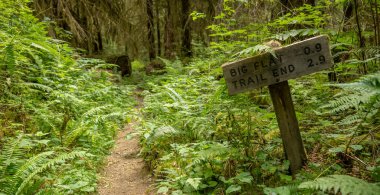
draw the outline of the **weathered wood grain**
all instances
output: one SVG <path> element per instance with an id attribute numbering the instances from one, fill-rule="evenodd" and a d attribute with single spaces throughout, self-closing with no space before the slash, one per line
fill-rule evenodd
<path id="1" fill-rule="evenodd" d="M 275 57 L 268 53 L 264 53 L 253 57 L 222 65 L 224 75 L 230 95 L 277 83 L 309 74 L 329 68 L 333 65 L 333 61 L 327 36 L 319 36 L 286 46 L 274 49 L 276 55 Z"/>
<path id="2" fill-rule="evenodd" d="M 276 116 L 283 144 L 284 151 L 286 159 L 288 159 L 290 163 L 290 170 L 293 176 L 305 165 L 307 161 L 307 157 L 304 148 L 296 115 L 293 104 L 289 86 L 288 81 L 285 81 L 268 86 L 275 111 Z"/>

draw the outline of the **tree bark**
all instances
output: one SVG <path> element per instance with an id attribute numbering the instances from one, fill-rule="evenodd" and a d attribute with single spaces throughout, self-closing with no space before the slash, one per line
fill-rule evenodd
<path id="1" fill-rule="evenodd" d="M 374 19 L 373 17 L 374 23 L 374 28 L 376 29 L 377 35 L 375 35 L 375 44 L 376 46 L 380 46 L 380 17 L 379 11 L 378 4 L 377 0 L 374 0 L 373 5 L 372 7 L 371 5 L 371 10 L 373 6 L 375 8 L 374 15 Z"/>
<path id="2" fill-rule="evenodd" d="M 365 38 L 363 37 L 360 22 L 359 20 L 358 9 L 359 6 L 357 0 L 354 0 L 355 14 L 355 19 L 358 30 L 357 34 L 359 42 L 359 46 L 360 48 L 364 48 L 365 46 Z M 367 67 L 366 63 L 364 63 L 362 64 L 363 70 L 362 74 L 367 74 Z M 364 51 L 361 51 L 361 57 L 363 61 L 366 59 Z"/>
<path id="3" fill-rule="evenodd" d="M 159 1 L 156 1 L 156 25 L 157 41 L 157 55 L 160 56 L 162 55 L 161 44 L 161 35 L 160 18 L 159 5 Z"/>
<path id="4" fill-rule="evenodd" d="M 191 35 L 190 23 L 191 21 L 189 17 L 190 13 L 190 4 L 189 0 L 182 0 L 182 26 L 183 30 L 182 41 L 182 52 L 183 56 L 187 57 L 191 57 L 192 56 L 191 45 L 192 38 Z"/>
<path id="5" fill-rule="evenodd" d="M 152 60 L 156 58 L 155 44 L 154 37 L 154 25 L 153 8 L 153 0 L 146 0 L 146 6 L 148 19 L 147 21 L 148 39 L 148 43 L 149 59 Z"/>
<path id="6" fill-rule="evenodd" d="M 165 57 L 170 58 L 174 57 L 173 51 L 174 43 L 174 22 L 171 16 L 173 11 L 172 8 L 172 7 L 174 3 L 172 0 L 167 0 L 167 13 L 165 17 L 165 21 L 166 21 L 165 25 L 165 29 L 164 40 Z"/>
<path id="7" fill-rule="evenodd" d="M 378 22 L 376 21 L 376 17 L 377 17 L 375 12 L 372 8 L 373 6 L 376 10 L 377 8 L 376 6 L 375 8 L 375 3 L 371 1 L 370 2 L 370 6 L 371 14 L 373 22 L 374 32 L 374 38 L 373 43 L 374 43 L 373 45 L 377 46 L 378 44 L 377 37 L 378 39 L 377 33 L 378 35 L 378 30 L 377 25 L 378 27 Z"/>
<path id="8" fill-rule="evenodd" d="M 207 22 L 208 24 L 212 24 L 214 22 L 216 14 L 216 5 L 218 2 L 214 0 L 208 0 L 208 4 L 207 15 L 208 17 Z M 210 45 L 208 44 L 212 41 L 212 37 L 208 36 L 210 35 L 210 31 L 208 28 L 205 32 L 205 36 L 204 41 L 208 47 Z"/>
<path id="9" fill-rule="evenodd" d="M 353 12 L 354 6 L 352 2 L 353 1 L 346 1 L 348 2 L 344 3 L 343 10 L 344 14 L 343 23 L 343 32 L 347 31 L 348 29 L 349 31 L 349 27 L 350 26 L 346 25 L 350 18 L 353 16 Z"/>

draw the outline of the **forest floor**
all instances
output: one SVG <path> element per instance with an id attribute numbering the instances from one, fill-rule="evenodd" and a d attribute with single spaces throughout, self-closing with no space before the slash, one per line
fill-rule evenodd
<path id="1" fill-rule="evenodd" d="M 130 133 L 134 133 L 134 127 L 139 124 L 136 120 L 132 120 L 123 130 L 118 133 L 115 145 L 110 156 L 108 156 L 99 184 L 98 191 L 100 195 L 136 195 L 151 194 L 149 190 L 152 180 L 148 170 L 142 158 L 138 157 L 140 148 L 137 136 L 130 140 L 126 140 L 126 136 Z M 142 97 L 136 96 L 135 97 L 138 102 L 136 108 L 138 113 L 143 104 Z"/>

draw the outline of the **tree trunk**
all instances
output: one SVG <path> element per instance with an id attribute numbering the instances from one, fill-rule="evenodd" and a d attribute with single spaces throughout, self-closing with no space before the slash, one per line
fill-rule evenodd
<path id="1" fill-rule="evenodd" d="M 174 2 L 171 1 L 173 0 L 167 0 L 167 13 L 165 17 L 166 22 L 165 25 L 164 43 L 165 53 L 165 57 L 170 58 L 175 57 L 173 56 L 174 38 L 174 26 L 173 21 L 171 15 L 173 11 L 172 8 Z"/>
<path id="2" fill-rule="evenodd" d="M 348 29 L 349 31 L 349 27 L 350 26 L 346 25 L 349 20 L 353 15 L 353 12 L 354 6 L 352 2 L 353 1 L 348 1 L 344 4 L 343 8 L 344 10 L 343 26 L 343 32 L 347 31 Z"/>
<path id="3" fill-rule="evenodd" d="M 377 40 L 378 36 L 377 37 L 378 31 L 378 27 L 377 29 L 378 23 L 376 20 L 376 14 L 374 10 L 372 8 L 373 6 L 376 10 L 377 8 L 376 6 L 375 8 L 375 3 L 371 1 L 370 2 L 370 7 L 372 19 L 373 23 L 374 33 L 373 45 L 377 46 L 378 42 Z"/>
<path id="4" fill-rule="evenodd" d="M 98 50 L 99 51 L 101 52 L 103 49 L 102 34 L 99 26 L 99 30 L 97 36 Z"/>
<path id="5" fill-rule="evenodd" d="M 377 34 L 375 34 L 375 44 L 376 46 L 380 46 L 380 23 L 379 25 L 380 21 L 380 15 L 378 11 L 379 10 L 378 5 L 378 4 L 377 0 L 374 0 L 373 5 L 372 7 L 371 5 L 371 10 L 373 6 L 375 8 L 374 12 L 373 16 L 374 15 L 373 19 L 374 21 L 374 27 L 376 33 L 377 31 Z"/>
<path id="6" fill-rule="evenodd" d="M 159 5 L 159 1 L 156 1 L 156 24 L 157 40 L 157 55 L 160 56 L 162 55 L 161 44 L 161 35 L 160 18 Z"/>
<path id="7" fill-rule="evenodd" d="M 183 30 L 182 41 L 182 52 L 183 56 L 187 57 L 191 57 L 192 56 L 191 45 L 191 41 L 192 39 L 191 34 L 190 23 L 191 21 L 189 17 L 190 11 L 190 4 L 189 0 L 182 0 L 182 26 Z"/>
<path id="8" fill-rule="evenodd" d="M 280 2 L 282 5 L 282 13 L 285 13 L 292 9 L 302 6 L 305 4 L 309 4 L 314 6 L 315 4 L 315 0 L 280 0 Z"/>
<path id="9" fill-rule="evenodd" d="M 365 46 L 365 39 L 362 34 L 361 26 L 359 21 L 358 8 L 359 6 L 357 0 L 354 0 L 355 14 L 355 19 L 358 30 L 357 34 L 359 42 L 359 46 L 360 48 L 364 48 Z M 367 67 L 366 63 L 363 63 L 362 65 L 363 69 L 362 72 L 363 74 L 367 74 Z M 366 59 L 364 51 L 361 51 L 361 60 L 365 61 L 364 60 Z M 360 68 L 359 69 L 360 71 Z"/>
<path id="10" fill-rule="evenodd" d="M 155 44 L 154 37 L 154 25 L 153 8 L 153 0 L 146 0 L 146 6 L 148 19 L 147 21 L 148 39 L 148 43 L 149 59 L 152 60 L 156 58 Z"/>

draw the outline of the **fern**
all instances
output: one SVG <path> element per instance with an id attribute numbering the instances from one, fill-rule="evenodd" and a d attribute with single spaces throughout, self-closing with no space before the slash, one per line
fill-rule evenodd
<path id="1" fill-rule="evenodd" d="M 55 165 L 61 164 L 67 161 L 68 160 L 73 159 L 77 157 L 85 157 L 87 153 L 83 151 L 73 151 L 73 152 L 66 154 L 62 154 L 53 159 L 50 159 L 45 163 L 39 166 L 34 167 L 36 168 L 27 167 L 29 168 L 29 172 L 27 172 L 22 179 L 22 183 L 19 185 L 13 187 L 17 187 L 16 195 L 21 193 L 22 191 L 25 187 L 32 179 L 35 175 L 42 172 L 51 167 Z"/>
<path id="2" fill-rule="evenodd" d="M 82 115 L 82 117 L 86 118 L 101 112 L 104 110 L 106 110 L 106 109 L 111 107 L 113 105 L 105 105 L 97 107 L 91 109 Z"/>
<path id="3" fill-rule="evenodd" d="M 53 90 L 52 88 L 43 84 L 35 83 L 31 83 L 25 82 L 21 84 L 27 87 L 34 88 L 35 88 L 45 92 L 52 92 Z"/>
<path id="4" fill-rule="evenodd" d="M 54 154 L 54 152 L 52 151 L 47 151 L 49 152 L 44 152 L 37 155 L 28 160 L 23 166 L 21 166 L 13 177 L 12 180 L 15 181 L 22 181 L 22 185 L 19 185 L 19 182 L 14 182 L 14 184 L 11 188 L 13 193 L 16 192 L 18 192 L 15 194 L 19 194 L 20 188 L 21 186 L 25 186 L 30 179 L 29 180 L 25 180 L 25 178 L 29 178 L 29 176 L 34 176 L 36 173 L 32 175 L 31 173 L 35 173 L 34 172 L 38 167 L 41 164 L 47 160 L 47 156 L 48 157 Z"/>
<path id="5" fill-rule="evenodd" d="M 313 181 L 302 182 L 299 186 L 300 189 L 309 189 L 318 190 L 326 192 L 330 192 L 332 191 L 336 194 L 340 193 L 343 195 L 351 194 L 360 195 L 375 195 L 379 194 L 380 190 L 380 186 L 377 184 L 369 183 L 363 180 L 346 175 L 333 175 L 325 177 L 319 178 Z"/>
<path id="6" fill-rule="evenodd" d="M 354 109 L 355 113 L 351 115 L 346 116 L 342 121 L 343 124 L 351 124 L 355 123 L 360 122 L 367 119 L 368 117 L 373 116 L 379 111 L 380 105 L 380 74 L 378 74 L 367 76 L 356 82 L 348 84 L 340 84 L 332 85 L 344 89 L 344 91 L 338 95 L 338 98 L 334 100 L 329 102 L 324 108 L 329 108 L 328 113 L 339 113 L 343 111 L 350 111 L 350 109 Z M 368 113 L 372 113 L 369 116 Z"/>
<path id="7" fill-rule="evenodd" d="M 127 93 L 131 90 L 129 86 L 122 87 L 113 83 L 115 75 L 108 73 L 99 75 L 97 69 L 115 67 L 100 60 L 84 59 L 79 62 L 72 58 L 77 55 L 74 51 L 66 42 L 49 38 L 45 35 L 48 24 L 39 22 L 32 14 L 30 8 L 30 0 L 0 0 L 0 148 L 0 194 L 60 194 L 79 193 L 80 189 L 68 189 L 61 187 L 76 180 L 88 180 L 88 186 L 95 186 L 96 168 L 111 144 L 112 136 L 126 115 L 125 111 L 133 107 L 133 98 Z M 86 161 L 82 157 L 90 154 L 76 150 L 85 150 L 95 154 L 90 163 L 95 166 L 82 166 Z M 57 148 L 61 151 L 69 154 L 57 153 Z M 73 163 L 66 163 L 71 159 L 76 159 Z"/>
<path id="8" fill-rule="evenodd" d="M 16 63 L 16 59 L 14 50 L 14 46 L 13 43 L 9 44 L 5 49 L 6 57 L 4 61 L 6 62 L 7 70 L 9 70 L 12 74 L 15 69 Z"/>
<path id="9" fill-rule="evenodd" d="M 269 195 L 278 195 L 276 194 L 282 195 L 286 195 L 297 194 L 297 190 L 298 190 L 296 185 L 290 185 L 286 186 L 282 186 L 274 188 L 272 188 L 268 187 L 264 188 L 264 194 Z"/>
<path id="10" fill-rule="evenodd" d="M 22 151 L 19 146 L 22 139 L 22 136 L 19 136 L 18 139 L 15 140 L 10 142 L 10 144 L 6 144 L 1 150 L 2 151 L 0 154 L 0 178 L 4 178 L 6 175 L 8 166 L 16 159 L 19 159 L 22 155 Z"/>
<path id="11" fill-rule="evenodd" d="M 121 118 L 126 116 L 126 113 L 124 112 L 113 112 L 111 113 L 105 114 L 101 116 L 100 115 L 100 119 L 99 117 L 100 121 L 105 121 L 115 118 Z"/>
<path id="12" fill-rule="evenodd" d="M 258 45 L 244 49 L 241 51 L 237 53 L 232 57 L 235 57 L 251 55 L 259 53 L 263 53 L 268 52 L 272 54 L 272 55 L 274 54 L 274 50 L 270 47 L 266 45 L 258 44 L 260 45 Z"/>
<path id="13" fill-rule="evenodd" d="M 320 30 L 318 29 L 313 29 L 310 28 L 306 29 L 293 29 L 289 31 L 282 32 L 282 33 L 275 34 L 275 35 L 270 38 L 283 41 L 290 39 L 288 38 L 298 38 L 300 36 L 305 36 L 316 35 L 320 33 Z"/>
<path id="14" fill-rule="evenodd" d="M 87 130 L 85 126 L 81 126 L 77 128 L 76 129 L 71 131 L 68 135 L 65 136 L 64 145 L 67 146 L 71 146 L 74 142 L 76 140 Z"/>

